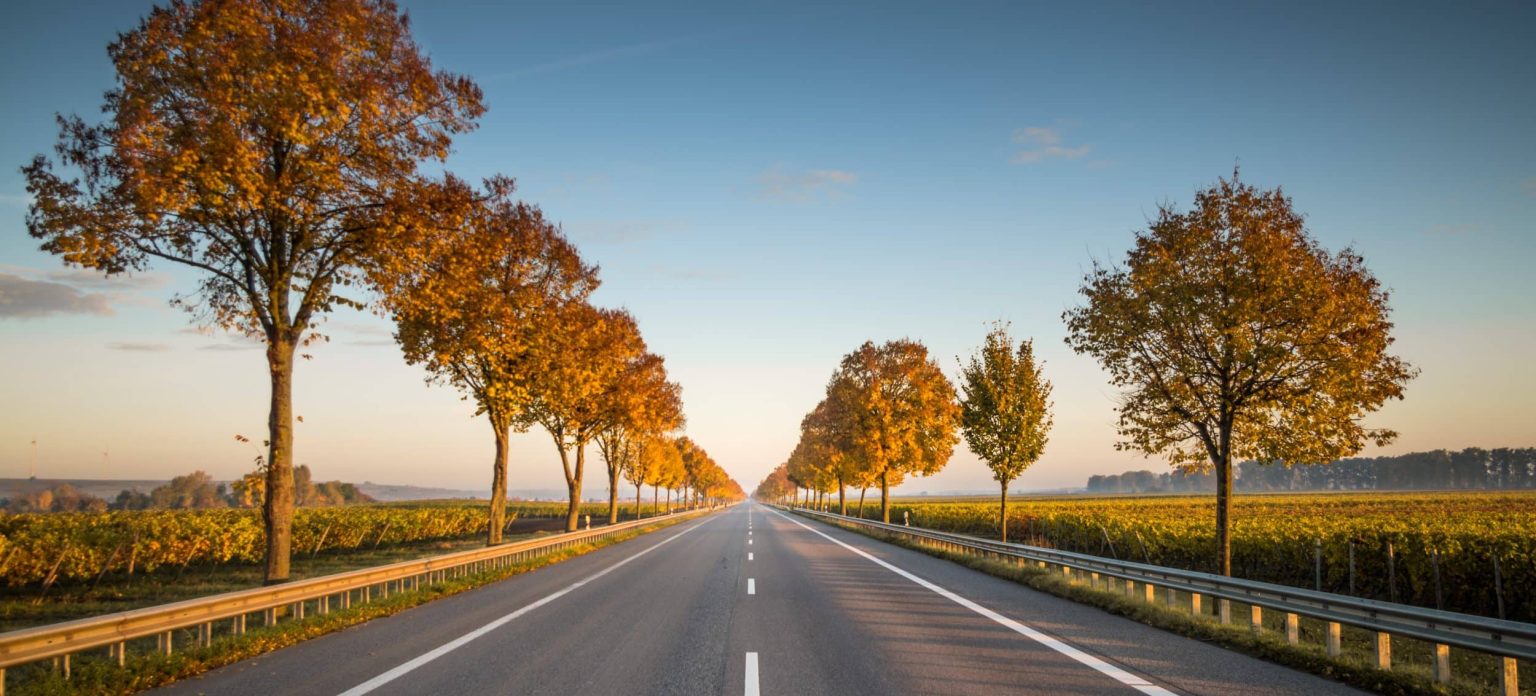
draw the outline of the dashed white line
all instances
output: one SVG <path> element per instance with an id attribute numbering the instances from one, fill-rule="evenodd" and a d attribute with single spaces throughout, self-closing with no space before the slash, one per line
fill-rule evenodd
<path id="1" fill-rule="evenodd" d="M 361 696 L 370 692 L 512 621 L 529 612 L 553 601 L 619 568 L 708 523 L 711 519 L 707 519 L 702 522 L 622 560 L 569 586 L 503 616 L 377 676 L 342 693 L 341 696 Z"/>
<path id="2" fill-rule="evenodd" d="M 759 696 L 758 655 L 756 652 L 747 652 L 745 658 L 745 681 L 744 692 L 745 696 Z"/>
<path id="3" fill-rule="evenodd" d="M 748 560 L 750 561 L 754 560 L 754 554 L 750 552 L 749 552 L 748 556 Z"/>
<path id="4" fill-rule="evenodd" d="M 755 579 L 749 578 L 747 586 L 747 595 L 755 595 Z"/>
<path id="5" fill-rule="evenodd" d="M 779 512 L 771 511 L 779 516 L 966 608 L 1085 665 L 1143 693 L 1158 696 L 1174 696 L 1174 692 L 1152 683 L 1146 679 L 1085 652 L 1065 642 L 991 610 L 941 587 Z"/>

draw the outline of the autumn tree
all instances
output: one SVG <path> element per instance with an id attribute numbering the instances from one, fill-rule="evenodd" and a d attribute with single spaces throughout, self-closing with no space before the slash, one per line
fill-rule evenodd
<path id="1" fill-rule="evenodd" d="M 271 386 L 265 507 L 267 582 L 288 578 L 293 504 L 291 390 L 295 353 L 323 315 L 334 307 L 358 303 L 340 291 L 364 282 L 369 261 L 392 252 L 400 233 L 414 229 L 421 209 L 399 203 L 422 200 L 420 162 L 446 158 L 453 135 L 469 130 L 483 110 L 480 89 L 466 78 L 434 70 L 412 39 L 405 16 L 386 0 L 185 0 L 157 9 L 107 47 L 118 81 L 105 95 L 101 124 L 61 117 L 57 155 L 66 172 L 42 155 L 23 168 L 32 202 L 27 215 L 28 232 L 67 263 L 113 274 L 142 270 L 161 260 L 199 271 L 198 291 L 177 301 L 203 321 L 264 340 Z"/>
<path id="2" fill-rule="evenodd" d="M 827 399 L 846 421 L 852 449 L 865 460 L 878 481 L 881 492 L 882 521 L 889 522 L 889 489 L 909 475 L 930 475 L 944 468 L 958 440 L 959 409 L 953 387 L 921 343 L 903 339 L 877 346 L 871 341 L 844 357 L 828 386 Z"/>
<path id="3" fill-rule="evenodd" d="M 599 309 L 585 303 L 572 303 L 561 308 L 553 319 L 559 328 L 539 335 L 529 348 L 527 364 L 529 402 L 524 414 L 529 422 L 541 425 L 554 441 L 559 453 L 569 493 L 566 531 L 575 531 L 578 525 L 587 447 L 609 421 L 609 396 L 624 370 L 646 350 L 633 318 L 626 311 Z"/>
<path id="4" fill-rule="evenodd" d="M 491 179 L 477 204 L 458 226 L 423 242 L 423 247 L 393 266 L 383 303 L 397 324 L 395 336 L 408 363 L 425 367 L 428 382 L 453 386 L 475 403 L 475 416 L 484 415 L 495 437 L 487 544 L 501 543 L 505 521 L 508 455 L 512 430 L 524 428 L 535 364 L 529 353 L 543 335 L 564 329 L 556 320 L 562 306 L 583 302 L 598 284 L 596 269 L 584 263 L 571 242 L 532 205 L 510 201 L 511 181 Z"/>
<path id="5" fill-rule="evenodd" d="M 1361 418 L 1401 395 L 1417 370 L 1388 351 L 1392 343 L 1388 294 L 1352 248 L 1331 255 L 1306 230 L 1302 218 L 1279 189 L 1259 190 L 1234 176 L 1197 193 L 1193 209 L 1183 213 L 1165 205 L 1146 230 L 1138 233 L 1123 266 L 1094 264 L 1080 291 L 1087 302 L 1064 313 L 1070 347 L 1095 357 L 1123 391 L 1118 413 L 1119 448 L 1167 456 L 1175 466 L 1212 466 L 1217 477 L 1217 570 L 1230 575 L 1230 520 L 1233 457 L 1291 465 L 1329 462 L 1357 452 L 1369 441 L 1383 446 L 1396 438 L 1394 431 L 1365 427 Z"/>
<path id="6" fill-rule="evenodd" d="M 1007 498 L 1009 484 L 1042 456 L 1053 420 L 1049 401 L 1052 385 L 1041 375 L 1042 363 L 1035 358 L 1031 339 L 1023 340 L 1015 347 L 1006 326 L 998 324 L 988 333 L 984 345 L 961 368 L 961 423 L 963 435 L 970 450 L 987 463 L 1001 487 L 1000 508 L 1000 537 L 1007 542 Z"/>
<path id="7" fill-rule="evenodd" d="M 603 414 L 596 438 L 606 466 L 610 487 L 609 524 L 618 522 L 618 488 L 624 469 L 637 454 L 636 442 L 651 435 L 661 435 L 683 427 L 683 418 L 680 386 L 668 380 L 663 358 L 644 351 L 631 357 L 608 386 L 603 396 Z"/>

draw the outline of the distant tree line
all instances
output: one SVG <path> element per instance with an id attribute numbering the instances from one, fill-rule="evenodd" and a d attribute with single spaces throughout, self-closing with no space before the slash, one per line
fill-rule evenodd
<path id="1" fill-rule="evenodd" d="M 49 488 L 30 492 L 0 501 L 0 510 L 9 513 L 44 512 L 99 512 L 107 510 L 251 508 L 262 505 L 264 473 L 254 472 L 230 484 L 215 482 L 207 472 L 195 471 L 152 489 L 148 494 L 132 489 L 123 490 L 110 503 L 101 498 L 81 491 L 70 483 L 59 483 Z M 295 489 L 299 506 L 314 507 L 377 502 L 373 498 L 359 491 L 354 484 L 337 481 L 315 482 L 307 465 L 294 467 Z"/>
<path id="2" fill-rule="evenodd" d="M 1392 456 L 1341 459 L 1326 465 L 1282 467 L 1254 461 L 1240 462 L 1234 484 L 1236 489 L 1247 491 L 1503 489 L 1536 489 L 1536 448 L 1468 448 L 1460 451 L 1437 450 Z M 1088 493 L 1188 492 L 1215 490 L 1215 477 L 1210 473 L 1177 471 L 1159 474 L 1143 470 L 1109 475 L 1093 475 L 1087 482 Z"/>

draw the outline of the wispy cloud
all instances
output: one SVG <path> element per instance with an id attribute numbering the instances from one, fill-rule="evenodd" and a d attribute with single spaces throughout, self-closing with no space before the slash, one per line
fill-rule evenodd
<path id="1" fill-rule="evenodd" d="M 1013 142 L 1026 148 L 1015 152 L 1010 161 L 1016 163 L 1035 163 L 1053 159 L 1077 159 L 1085 156 L 1091 152 L 1093 146 L 1089 144 L 1070 146 L 1064 144 L 1062 134 L 1058 129 L 1039 126 L 1031 126 L 1016 130 L 1012 138 Z"/>
<path id="2" fill-rule="evenodd" d="M 166 352 L 171 350 L 171 345 L 160 343 L 124 342 L 116 342 L 107 345 L 107 347 L 112 350 L 130 352 Z"/>
<path id="3" fill-rule="evenodd" d="M 9 273 L 0 273 L 0 318 L 30 319 L 58 315 L 79 314 L 109 316 L 113 314 L 110 294 L 84 292 L 67 284 L 44 280 L 35 280 Z"/>
<path id="4" fill-rule="evenodd" d="M 835 198 L 846 194 L 847 189 L 859 181 L 859 176 L 853 172 L 837 169 L 820 169 L 795 172 L 776 167 L 759 175 L 757 197 L 765 199 L 792 202 L 808 202 L 826 198 Z"/>

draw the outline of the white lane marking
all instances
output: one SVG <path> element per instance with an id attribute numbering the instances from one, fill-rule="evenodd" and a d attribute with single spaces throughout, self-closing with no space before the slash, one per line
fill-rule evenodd
<path id="1" fill-rule="evenodd" d="M 369 693 L 390 682 L 524 615 L 569 593 L 710 522 L 712 518 L 704 521 L 622 560 L 567 587 L 503 616 L 377 676 L 344 692 L 339 696 L 359 696 Z"/>
<path id="2" fill-rule="evenodd" d="M 807 530 L 812 532 L 968 609 L 1075 660 L 1143 693 L 1159 696 L 1174 696 L 1174 692 L 1152 683 L 1146 679 L 1085 652 L 1065 642 L 991 610 L 928 581 L 774 510 L 773 513 Z"/>
<path id="3" fill-rule="evenodd" d="M 755 595 L 755 579 L 749 578 L 747 586 L 747 595 Z"/>
<path id="4" fill-rule="evenodd" d="M 753 544 L 753 542 L 750 538 L 748 541 L 749 546 Z"/>
<path id="5" fill-rule="evenodd" d="M 745 677 L 744 696 L 759 696 L 758 655 L 756 652 L 747 652 L 745 659 Z"/>
<path id="6" fill-rule="evenodd" d="M 754 556 L 752 552 L 749 552 L 748 556 L 748 560 L 750 561 L 754 560 Z"/>

